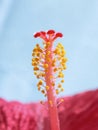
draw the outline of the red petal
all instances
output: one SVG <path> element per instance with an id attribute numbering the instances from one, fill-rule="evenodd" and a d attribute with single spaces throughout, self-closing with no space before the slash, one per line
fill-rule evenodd
<path id="1" fill-rule="evenodd" d="M 47 34 L 54 34 L 56 32 L 53 30 L 49 30 L 48 29 Z"/>
<path id="2" fill-rule="evenodd" d="M 61 33 L 56 33 L 56 37 L 63 37 L 63 34 Z"/>
<path id="3" fill-rule="evenodd" d="M 35 39 L 36 38 L 40 36 L 40 32 L 38 32 L 34 34 Z"/>
<path id="4" fill-rule="evenodd" d="M 43 35 L 45 35 L 47 33 L 43 31 L 39 32 Z"/>

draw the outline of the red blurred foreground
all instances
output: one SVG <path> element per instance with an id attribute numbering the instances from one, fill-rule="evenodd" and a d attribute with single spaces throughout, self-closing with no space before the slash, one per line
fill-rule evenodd
<path id="1" fill-rule="evenodd" d="M 64 98 L 64 102 L 58 106 L 61 129 L 62 130 L 98 130 L 98 90 L 94 90 L 96 91 L 91 91 L 83 93 L 81 93 L 71 97 L 66 97 Z M 49 123 L 48 115 L 47 113 L 47 109 L 43 106 L 38 103 L 24 104 L 17 102 L 8 102 L 2 99 L 0 99 L 0 130 L 50 130 Z"/>

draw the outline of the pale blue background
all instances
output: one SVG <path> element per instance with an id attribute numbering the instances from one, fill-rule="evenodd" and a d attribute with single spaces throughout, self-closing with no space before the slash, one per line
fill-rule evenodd
<path id="1" fill-rule="evenodd" d="M 25 102 L 36 101 L 44 99 L 43 95 L 38 92 L 36 87 L 37 79 L 34 77 L 31 64 L 31 53 L 33 48 L 35 44 L 41 40 L 33 38 L 33 33 L 37 31 L 44 30 L 53 29 L 61 32 L 64 34 L 64 38 L 57 40 L 63 43 L 67 52 L 67 56 L 69 60 L 67 64 L 68 68 L 65 72 L 65 81 L 64 85 L 65 91 L 60 96 L 64 95 L 65 96 L 72 95 L 81 92 L 98 88 L 98 0 L 0 0 L 0 96 L 8 100 L 17 100 Z"/>

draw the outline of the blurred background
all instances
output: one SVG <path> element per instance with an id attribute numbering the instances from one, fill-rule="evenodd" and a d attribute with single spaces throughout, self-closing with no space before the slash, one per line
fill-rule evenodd
<path id="1" fill-rule="evenodd" d="M 0 97 L 9 100 L 17 100 L 22 102 L 26 102 L 37 101 L 45 99 L 41 93 L 37 91 L 36 83 L 37 85 L 37 80 L 33 74 L 33 69 L 31 65 L 31 56 L 32 50 L 37 42 L 39 43 L 43 42 L 39 39 L 33 39 L 33 33 L 37 31 L 41 31 L 41 30 L 45 31 L 49 29 L 53 29 L 58 32 L 62 32 L 64 36 L 62 39 L 58 39 L 57 42 L 62 42 L 66 50 L 68 59 L 67 68 L 65 72 L 65 82 L 63 86 L 66 90 L 59 96 L 67 96 L 76 94 L 84 91 L 93 90 L 98 88 L 98 0 L 41 0 L 43 1 L 37 0 L 0 0 Z"/>

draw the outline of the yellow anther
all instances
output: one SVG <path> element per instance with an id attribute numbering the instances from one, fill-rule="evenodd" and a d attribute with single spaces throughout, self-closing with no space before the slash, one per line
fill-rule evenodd
<path id="1" fill-rule="evenodd" d="M 60 78 L 64 78 L 64 74 L 61 72 L 59 72 L 58 77 Z"/>
<path id="2" fill-rule="evenodd" d="M 53 60 L 54 64 L 57 60 L 55 57 Z"/>
<path id="3" fill-rule="evenodd" d="M 53 82 L 52 81 L 52 85 L 55 86 L 55 83 Z"/>
<path id="4" fill-rule="evenodd" d="M 65 55 L 66 53 L 66 52 L 63 47 L 63 50 L 61 47 L 61 53 Z"/>
<path id="5" fill-rule="evenodd" d="M 46 49 L 50 46 L 50 42 L 46 43 L 45 49 Z"/>
<path id="6" fill-rule="evenodd" d="M 49 46 L 50 44 L 50 42 L 45 43 Z"/>
<path id="7" fill-rule="evenodd" d="M 44 84 L 43 83 L 41 79 L 38 83 L 40 85 Z"/>
<path id="8" fill-rule="evenodd" d="M 37 52 L 37 48 L 35 48 L 34 47 L 33 52 Z"/>
<path id="9" fill-rule="evenodd" d="M 58 89 L 55 90 L 57 95 L 58 93 L 59 95 L 59 90 Z"/>
<path id="10" fill-rule="evenodd" d="M 68 62 L 66 61 L 69 59 L 65 58 L 62 58 L 62 63 Z"/>
<path id="11" fill-rule="evenodd" d="M 40 55 L 40 53 L 35 54 L 39 57 Z"/>
<path id="12" fill-rule="evenodd" d="M 32 53 L 32 56 L 35 56 L 35 53 Z"/>
<path id="13" fill-rule="evenodd" d="M 54 67 L 55 66 L 55 62 L 52 62 L 52 66 Z"/>
<path id="14" fill-rule="evenodd" d="M 45 90 L 41 90 L 42 93 L 45 94 Z"/>
<path id="15" fill-rule="evenodd" d="M 52 62 L 52 66 L 55 66 L 56 60 L 56 58 L 54 58 Z"/>
<path id="16" fill-rule="evenodd" d="M 38 51 L 42 53 L 44 51 L 40 48 L 38 48 Z"/>
<path id="17" fill-rule="evenodd" d="M 54 76 L 50 75 L 50 79 L 54 78 L 52 77 Z"/>
<path id="18" fill-rule="evenodd" d="M 38 64 L 36 62 L 32 62 L 32 66 L 36 66 Z"/>
<path id="19" fill-rule="evenodd" d="M 47 51 L 46 55 L 49 56 L 50 52 L 51 51 Z"/>
<path id="20" fill-rule="evenodd" d="M 39 58 L 35 58 L 35 61 L 39 61 Z"/>
<path id="21" fill-rule="evenodd" d="M 46 60 L 49 62 L 52 60 L 48 57 L 46 57 Z"/>
<path id="22" fill-rule="evenodd" d="M 63 73 L 62 78 L 64 78 L 64 74 Z"/>
<path id="23" fill-rule="evenodd" d="M 44 68 L 48 68 L 48 64 L 44 64 Z"/>
<path id="24" fill-rule="evenodd" d="M 34 75 L 37 75 L 37 72 L 34 72 Z"/>
<path id="25" fill-rule="evenodd" d="M 60 90 L 63 92 L 64 90 L 64 88 L 62 86 Z"/>
<path id="26" fill-rule="evenodd" d="M 40 69 L 38 67 L 34 67 L 34 71 L 36 71 Z"/>
<path id="27" fill-rule="evenodd" d="M 58 49 L 56 48 L 54 51 L 55 54 L 57 54 Z"/>
<path id="28" fill-rule="evenodd" d="M 63 70 L 62 67 L 58 67 L 58 70 L 61 71 Z"/>
<path id="29" fill-rule="evenodd" d="M 35 76 L 39 79 L 40 77 L 40 75 Z"/>
<path id="30" fill-rule="evenodd" d="M 61 88 L 63 86 L 60 84 L 58 84 L 58 88 Z"/>
<path id="31" fill-rule="evenodd" d="M 45 55 L 44 54 L 40 55 L 43 57 L 41 58 L 45 58 Z"/>
<path id="32" fill-rule="evenodd" d="M 64 83 L 64 80 L 61 80 L 61 83 Z"/>
<path id="33" fill-rule="evenodd" d="M 35 58 L 32 58 L 32 62 L 36 61 L 35 60 Z"/>
<path id="34" fill-rule="evenodd" d="M 43 73 L 41 73 L 41 76 L 44 77 L 46 75 Z"/>
<path id="35" fill-rule="evenodd" d="M 47 89 L 45 90 L 49 90 L 49 86 L 44 87 Z"/>
<path id="36" fill-rule="evenodd" d="M 54 52 L 56 54 L 60 54 L 60 52 L 59 48 L 56 48 Z"/>
<path id="37" fill-rule="evenodd" d="M 36 77 L 38 78 L 46 76 L 44 75 L 46 74 L 39 72 L 41 73 L 37 73 Z"/>
<path id="38" fill-rule="evenodd" d="M 58 69 L 59 68 L 54 68 L 54 72 L 56 72 Z"/>
<path id="39" fill-rule="evenodd" d="M 57 47 L 61 46 L 61 43 L 59 43 L 58 42 Z"/>
<path id="40" fill-rule="evenodd" d="M 65 64 L 63 67 L 64 70 L 68 68 L 67 67 Z"/>

